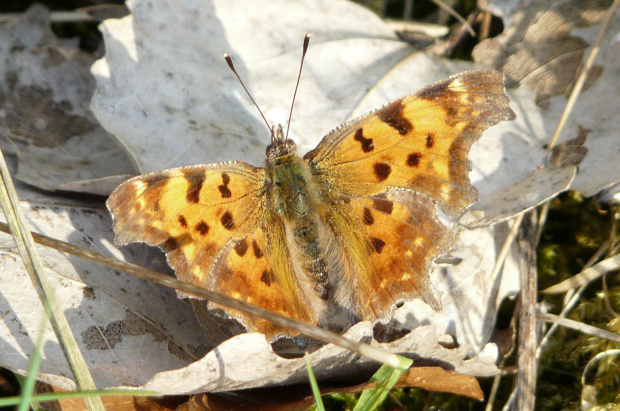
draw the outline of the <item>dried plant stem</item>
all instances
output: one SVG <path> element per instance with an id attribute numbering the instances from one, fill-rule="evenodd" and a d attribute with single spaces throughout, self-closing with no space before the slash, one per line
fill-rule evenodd
<path id="1" fill-rule="evenodd" d="M 538 313 L 537 318 L 541 321 L 551 322 L 569 328 L 582 332 L 582 333 L 594 336 L 616 342 L 620 342 L 620 335 L 577 321 L 551 314 L 545 313 Z"/>
<path id="2" fill-rule="evenodd" d="M 397 368 L 401 367 L 397 355 L 363 343 L 359 343 L 344 337 L 339 334 L 320 328 L 236 299 L 183 282 L 162 273 L 97 253 L 90 250 L 36 233 L 32 233 L 33 240 L 42 245 L 118 270 L 155 283 L 187 293 L 266 320 L 285 328 L 298 331 L 307 336 L 331 343 L 379 362 Z M 0 231 L 8 231 L 5 223 L 0 223 Z"/>
<path id="3" fill-rule="evenodd" d="M 571 288 L 564 299 L 565 302 L 559 317 L 565 317 L 571 309 L 572 310 L 577 303 L 587 284 L 582 286 L 575 292 Z M 559 326 L 559 323 L 554 323 L 545 334 L 539 344 L 537 351 L 537 356 L 539 359 L 544 346 Z M 592 266 L 605 252 L 609 247 L 609 242 L 605 242 L 590 259 L 584 267 L 586 269 Z"/>
<path id="4" fill-rule="evenodd" d="M 542 291 L 544 293 L 552 294 L 565 292 L 571 289 L 578 287 L 596 279 L 611 271 L 617 270 L 620 266 L 620 255 L 615 255 L 602 261 L 591 267 L 585 269 L 573 276 Z"/>
<path id="5" fill-rule="evenodd" d="M 518 361 L 519 365 L 517 379 L 517 410 L 533 410 L 535 403 L 535 393 L 537 377 L 537 362 L 536 358 L 537 340 L 537 277 L 536 254 L 536 211 L 530 211 L 524 216 L 519 235 L 518 242 L 520 250 L 520 279 L 521 285 L 518 351 Z"/>
<path id="6" fill-rule="evenodd" d="M 96 387 L 85 361 L 70 328 L 67 320 L 62 310 L 55 301 L 53 290 L 49 284 L 42 265 L 39 259 L 31 233 L 26 227 L 21 211 L 20 204 L 7 167 L 0 150 L 0 202 L 12 234 L 31 280 L 43 306 L 49 308 L 51 314 L 50 322 L 63 352 L 80 390 L 95 390 Z M 90 410 L 104 410 L 103 404 L 99 396 L 83 398 Z"/>
<path id="7" fill-rule="evenodd" d="M 492 271 L 490 275 L 492 282 L 496 282 L 500 271 L 503 267 L 504 262 L 512 244 L 517 235 L 520 226 L 524 216 L 523 213 L 516 216 L 510 230 L 498 255 L 494 266 Z"/>
<path id="8" fill-rule="evenodd" d="M 434 3 L 439 7 L 445 11 L 460 22 L 469 34 L 474 38 L 476 34 L 471 25 L 451 7 L 444 2 L 440 0 L 430 0 Z"/>
<path id="9" fill-rule="evenodd" d="M 492 16 L 490 12 L 486 11 L 485 10 L 482 14 L 482 20 L 480 26 L 480 30 L 478 43 L 479 43 L 485 40 L 489 37 L 490 32 L 490 28 Z"/>

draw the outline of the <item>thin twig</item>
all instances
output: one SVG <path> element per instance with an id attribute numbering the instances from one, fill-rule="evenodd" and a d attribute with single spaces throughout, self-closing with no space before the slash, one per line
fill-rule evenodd
<path id="1" fill-rule="evenodd" d="M 611 22 L 611 20 L 616 9 L 620 3 L 620 0 L 615 0 L 608 10 L 603 23 L 591 52 L 583 66 L 577 78 L 577 80 L 565 107 L 561 117 L 549 143 L 549 149 L 555 146 L 560 135 L 564 128 L 579 95 L 585 83 L 588 74 L 598 53 L 605 34 Z"/>
<path id="2" fill-rule="evenodd" d="M 36 233 L 31 234 L 36 243 L 109 267 L 164 286 L 178 290 L 191 295 L 211 301 L 256 317 L 262 318 L 282 327 L 297 331 L 307 336 L 331 343 L 379 362 L 397 368 L 400 364 L 396 355 L 370 345 L 353 341 L 338 334 L 309 324 L 221 294 L 183 282 L 164 274 L 83 248 L 69 243 Z M 6 224 L 0 222 L 0 231 L 8 232 Z"/>
<path id="3" fill-rule="evenodd" d="M 539 313 L 535 316 L 541 321 L 546 321 L 555 323 L 565 327 L 573 329 L 589 335 L 620 343 L 620 335 L 574 320 L 552 314 L 544 313 Z"/>
<path id="4" fill-rule="evenodd" d="M 471 25 L 451 7 L 440 0 L 432 0 L 436 5 L 445 11 L 453 17 L 459 21 L 472 37 L 477 36 Z"/>
<path id="5" fill-rule="evenodd" d="M 520 226 L 524 216 L 524 212 L 515 217 L 514 221 L 508 234 L 498 255 L 494 266 L 490 276 L 492 283 L 495 283 L 500 272 L 503 267 L 506 257 L 514 240 L 516 237 Z"/>

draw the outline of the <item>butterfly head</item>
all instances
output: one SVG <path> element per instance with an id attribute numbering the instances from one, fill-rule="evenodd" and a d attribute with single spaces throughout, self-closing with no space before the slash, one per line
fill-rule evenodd
<path id="1" fill-rule="evenodd" d="M 284 137 L 281 124 L 277 126 L 273 125 L 271 129 L 271 144 L 266 148 L 267 163 L 272 164 L 280 163 L 291 157 L 296 156 L 296 144 L 291 140 Z"/>

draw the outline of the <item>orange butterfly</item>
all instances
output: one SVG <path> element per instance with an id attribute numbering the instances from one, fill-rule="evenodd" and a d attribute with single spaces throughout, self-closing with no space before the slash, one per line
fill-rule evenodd
<path id="1" fill-rule="evenodd" d="M 272 128 L 265 169 L 238 161 L 178 168 L 137 176 L 116 188 L 108 200 L 118 245 L 140 241 L 163 248 L 179 279 L 309 323 L 335 327 L 332 318 L 344 313 L 348 318 L 370 320 L 383 318 L 397 300 L 419 297 L 436 309 L 441 306 L 427 275 L 431 262 L 449 250 L 454 235 L 437 220 L 435 203 L 449 216 L 458 215 L 478 198 L 467 176 L 471 168 L 467 155 L 471 146 L 487 128 L 499 122 L 515 118 L 504 90 L 503 74 L 495 71 L 482 70 L 461 73 L 433 84 L 342 125 L 326 135 L 316 148 L 299 158 L 293 141 L 285 139 L 280 126 Z M 288 332 L 264 320 L 222 307 L 228 314 L 241 320 L 252 331 L 261 331 L 269 337 Z"/>

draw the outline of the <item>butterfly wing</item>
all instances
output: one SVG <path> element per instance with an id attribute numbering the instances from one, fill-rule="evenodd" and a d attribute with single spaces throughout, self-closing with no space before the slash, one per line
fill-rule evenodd
<path id="1" fill-rule="evenodd" d="M 364 317 L 380 317 L 399 297 L 420 295 L 433 306 L 439 304 L 431 289 L 427 274 L 431 262 L 449 249 L 453 236 L 437 219 L 434 202 L 449 216 L 456 216 L 477 199 L 477 193 L 467 177 L 471 167 L 467 156 L 471 146 L 487 128 L 503 120 L 515 119 L 504 89 L 503 75 L 497 71 L 481 70 L 455 75 L 388 104 L 375 111 L 346 123 L 325 136 L 318 146 L 304 156 L 322 190 L 322 196 L 332 209 L 331 226 L 337 238 L 347 237 L 343 233 L 353 222 L 347 220 L 346 214 L 353 215 L 364 236 L 343 242 L 342 248 L 354 269 L 345 270 L 346 282 L 360 290 L 357 307 Z M 366 250 L 366 258 L 363 252 L 349 253 L 349 249 Z M 364 258 L 369 262 L 366 268 Z"/>
<path id="2" fill-rule="evenodd" d="M 310 321 L 311 316 L 304 307 L 298 293 L 285 293 L 282 287 L 291 287 L 290 258 L 284 245 L 268 239 L 266 227 L 270 230 L 270 238 L 277 235 L 278 222 L 266 219 L 266 192 L 265 171 L 243 162 L 224 163 L 186 167 L 147 174 L 130 179 L 118 187 L 108 199 L 107 205 L 112 215 L 117 245 L 140 241 L 162 248 L 167 254 L 168 261 L 180 280 L 248 302 L 301 320 Z M 278 332 L 269 322 L 255 319 L 233 310 L 222 307 L 228 314 L 239 318 L 253 331 L 261 331 L 270 336 Z M 274 277 L 274 267 L 279 267 L 278 275 Z"/>

